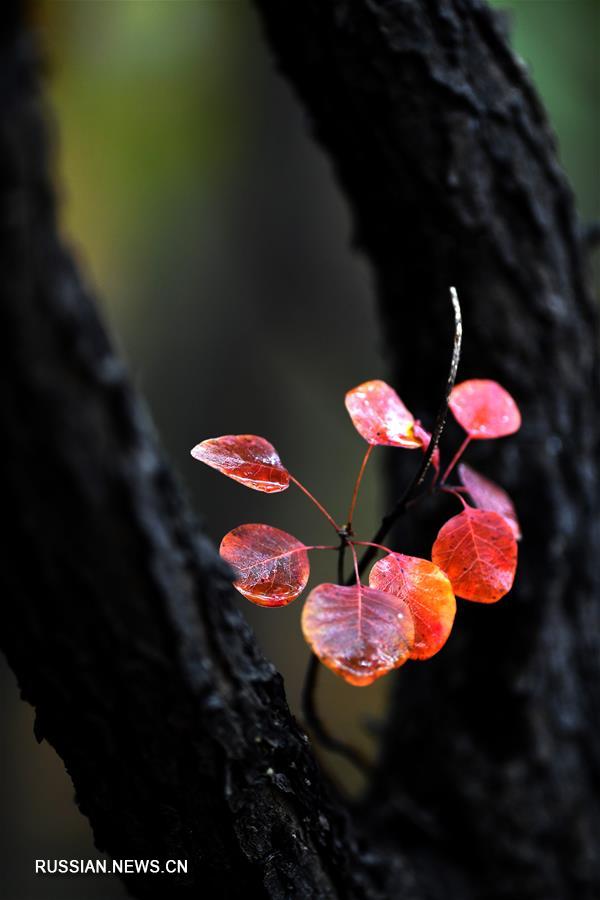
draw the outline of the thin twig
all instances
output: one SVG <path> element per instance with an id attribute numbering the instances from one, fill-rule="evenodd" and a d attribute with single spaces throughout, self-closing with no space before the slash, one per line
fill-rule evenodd
<path id="1" fill-rule="evenodd" d="M 322 747 L 343 757 L 358 769 L 361 773 L 366 774 L 370 771 L 370 764 L 356 748 L 332 736 L 324 725 L 316 709 L 315 700 L 319 674 L 321 667 L 317 656 L 311 652 L 302 692 L 302 705 L 304 721 L 311 731 L 313 738 L 317 740 Z"/>
<path id="2" fill-rule="evenodd" d="M 355 483 L 347 520 L 347 528 L 349 532 L 352 527 L 352 523 L 359 490 L 366 467 L 374 447 L 374 445 L 369 444 L 363 458 Z"/>
<path id="3" fill-rule="evenodd" d="M 338 549 L 338 573 L 337 571 L 338 579 L 338 584 L 344 584 L 344 567 L 345 553 L 347 545 L 347 540 L 345 536 L 342 536 L 340 542 Z"/>
<path id="4" fill-rule="evenodd" d="M 454 315 L 454 335 L 451 361 L 443 400 L 437 414 L 431 439 L 423 458 L 420 467 L 393 509 L 384 517 L 380 526 L 373 539 L 372 543 L 381 543 L 403 513 L 423 482 L 432 461 L 433 455 L 439 443 L 446 420 L 450 395 L 455 383 L 459 363 L 462 339 L 462 316 L 458 297 L 455 287 L 450 287 L 450 294 Z M 370 547 L 365 552 L 360 560 L 359 569 L 362 574 L 376 555 L 376 548 Z"/>

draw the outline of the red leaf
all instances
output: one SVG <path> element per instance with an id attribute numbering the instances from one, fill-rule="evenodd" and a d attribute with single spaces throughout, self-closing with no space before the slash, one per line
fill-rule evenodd
<path id="1" fill-rule="evenodd" d="M 360 585 L 340 586 L 333 584 L 322 584 L 313 589 L 305 604 L 302 615 L 302 627 L 305 638 L 322 662 L 349 683 L 358 686 L 366 686 L 392 669 L 402 665 L 409 657 L 414 637 L 414 627 L 410 611 L 405 603 L 394 595 Z"/>
<path id="2" fill-rule="evenodd" d="M 407 604 L 413 617 L 415 630 L 414 644 L 410 656 L 415 659 L 428 659 L 440 650 L 445 643 L 452 629 L 456 611 L 456 602 L 451 583 L 445 573 L 430 561 L 400 554 L 392 553 L 378 561 L 371 570 L 369 581 L 370 587 L 395 595 Z"/>
<path id="3" fill-rule="evenodd" d="M 449 577 L 456 595 L 466 599 L 484 603 L 496 602 L 511 589 L 517 565 L 517 544 L 510 526 L 500 514 L 492 511 L 467 508 L 463 512 L 447 521 L 440 531 L 432 548 L 432 559 Z"/>
<path id="4" fill-rule="evenodd" d="M 466 464 L 460 464 L 459 473 L 462 484 L 466 487 L 475 505 L 481 509 L 495 511 L 504 517 L 511 528 L 517 541 L 522 537 L 515 508 L 510 496 L 499 486 L 491 480 L 485 477 Z"/>
<path id="5" fill-rule="evenodd" d="M 502 437 L 516 432 L 521 426 L 521 417 L 518 407 L 509 393 L 495 381 L 474 379 L 464 382 L 454 387 L 451 393 L 449 404 L 451 410 L 458 422 L 472 439 L 485 439 Z"/>
<path id="6" fill-rule="evenodd" d="M 233 585 L 247 598 L 260 606 L 274 607 L 285 606 L 299 596 L 307 584 L 310 570 L 308 555 L 305 545 L 286 532 L 264 524 L 244 524 L 230 531 L 221 541 L 220 554 L 234 569 L 238 575 Z"/>
<path id="7" fill-rule="evenodd" d="M 420 420 L 415 420 L 414 429 L 415 438 L 419 441 L 424 452 L 426 452 L 433 436 L 422 426 Z M 439 447 L 436 447 L 432 455 L 432 459 L 431 463 L 436 471 L 439 471 L 440 465 L 440 452 Z"/>
<path id="8" fill-rule="evenodd" d="M 412 449 L 421 447 L 421 443 L 414 433 L 414 419 L 391 386 L 380 380 L 374 380 L 363 383 L 346 393 L 345 404 L 356 429 L 367 442 L 374 445 L 385 445 L 396 446 Z"/>
<path id="9" fill-rule="evenodd" d="M 190 455 L 251 489 L 269 493 L 283 491 L 289 486 L 289 474 L 283 465 L 275 448 L 263 438 L 255 435 L 229 435 L 203 441 L 193 448 Z"/>

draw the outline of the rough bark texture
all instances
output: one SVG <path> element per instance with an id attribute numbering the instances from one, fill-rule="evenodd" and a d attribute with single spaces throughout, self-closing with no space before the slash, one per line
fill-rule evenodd
<path id="1" fill-rule="evenodd" d="M 99 846 L 118 857 L 188 857 L 191 870 L 178 892 L 206 896 L 488 898 L 551 900 L 598 896 L 600 812 L 598 550 L 598 334 L 596 313 L 585 283 L 572 205 L 541 106 L 487 7 L 470 0 L 257 0 L 278 59 L 305 102 L 318 137 L 330 153 L 355 215 L 357 242 L 373 262 L 396 382 L 414 409 L 435 410 L 444 379 L 450 333 L 447 286 L 458 285 L 467 332 L 461 373 L 498 378 L 519 400 L 526 423 L 519 438 L 497 447 L 483 465 L 514 493 L 525 533 L 517 590 L 496 608 L 461 607 L 455 638 L 435 661 L 402 669 L 379 767 L 360 813 L 373 838 L 387 844 L 391 879 L 385 883 L 382 861 L 360 848 L 342 812 L 328 800 L 302 734 L 287 710 L 279 677 L 257 653 L 251 636 L 230 603 L 227 579 L 212 548 L 200 537 L 165 465 L 155 437 L 70 258 L 58 240 L 48 166 L 45 113 L 36 90 L 37 71 L 31 48 L 16 24 L 4 41 L 0 73 L 0 242 L 2 365 L 0 415 L 3 437 L 0 482 L 8 531 L 0 579 L 6 608 L 0 638 L 26 699 L 36 707 L 36 735 L 48 739 L 64 759 Z M 158 878 L 130 882 L 137 896 L 162 896 L 165 887 Z M 437 508 L 421 517 L 424 540 L 440 521 Z"/>
<path id="2" fill-rule="evenodd" d="M 0 577 L 4 606 L 0 643 L 17 675 L 23 695 L 36 709 L 36 737 L 49 740 L 63 759 L 74 784 L 80 810 L 90 818 L 97 846 L 117 858 L 188 859 L 187 878 L 129 878 L 129 889 L 139 897 L 170 896 L 302 898 L 379 896 L 375 858 L 362 856 L 343 813 L 328 801 L 305 737 L 289 714 L 279 674 L 257 652 L 253 637 L 232 603 L 229 575 L 211 544 L 201 538 L 167 469 L 151 425 L 118 360 L 79 273 L 58 238 L 50 179 L 46 113 L 37 91 L 38 74 L 34 49 L 17 26 L 2 47 L 0 126 L 0 332 L 2 336 L 0 395 L 1 458 L 0 481 L 5 529 Z"/>
<path id="3" fill-rule="evenodd" d="M 395 381 L 411 408 L 434 411 L 442 388 L 450 340 L 449 283 L 459 287 L 466 327 L 461 376 L 495 377 L 517 397 L 526 423 L 517 439 L 477 449 L 484 468 L 512 491 L 522 519 L 524 536 L 516 590 L 495 609 L 462 603 L 454 636 L 442 654 L 429 664 L 408 666 L 396 675 L 397 689 L 376 777 L 363 811 L 373 830 L 415 858 L 432 897 L 589 898 L 600 894 L 600 735 L 597 728 L 600 687 L 599 497 L 597 464 L 599 459 L 598 316 L 585 277 L 571 194 L 556 159 L 555 144 L 543 110 L 525 72 L 506 45 L 500 22 L 484 4 L 470 0 L 342 0 L 338 2 L 257 0 L 280 65 L 302 97 L 316 135 L 329 152 L 355 217 L 357 243 L 373 262 Z M 437 505 L 421 516 L 421 549 L 426 550 L 443 518 Z"/>

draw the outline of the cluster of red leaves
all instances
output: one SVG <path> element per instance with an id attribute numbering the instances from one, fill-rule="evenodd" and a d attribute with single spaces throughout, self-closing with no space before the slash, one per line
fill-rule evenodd
<path id="1" fill-rule="evenodd" d="M 432 549 L 432 561 L 411 557 L 380 547 L 385 554 L 371 569 L 368 586 L 359 583 L 356 547 L 361 544 L 335 523 L 326 511 L 315 501 L 338 533 L 348 542 L 355 562 L 356 583 L 350 585 L 320 584 L 311 591 L 303 608 L 302 625 L 305 638 L 321 661 L 351 684 L 366 685 L 410 659 L 428 659 L 443 647 L 452 629 L 456 611 L 456 597 L 483 603 L 495 603 L 511 589 L 517 565 L 517 541 L 520 531 L 514 506 L 504 490 L 466 465 L 459 465 L 460 487 L 447 486 L 447 478 L 470 440 L 490 439 L 512 434 L 520 428 L 520 414 L 512 397 L 496 382 L 472 379 L 454 387 L 448 407 L 467 434 L 462 446 L 440 479 L 440 456 L 437 447 L 432 459 L 437 486 L 455 494 L 464 507 L 461 513 L 448 520 L 439 532 Z M 235 587 L 252 602 L 269 607 L 285 606 L 300 595 L 308 583 L 310 572 L 308 550 L 337 548 L 307 546 L 288 533 L 264 524 L 243 524 L 223 537 L 220 553 L 236 573 Z M 383 445 L 426 451 L 432 436 L 414 418 L 391 387 L 381 380 L 363 383 L 347 393 L 345 403 L 355 428 L 370 446 Z M 283 465 L 275 448 L 263 438 L 251 435 L 232 435 L 204 441 L 192 450 L 192 456 L 254 490 L 270 493 L 287 489 L 292 481 L 309 494 Z M 354 503 L 364 463 L 352 498 Z M 462 494 L 470 496 L 473 506 L 467 504 Z"/>

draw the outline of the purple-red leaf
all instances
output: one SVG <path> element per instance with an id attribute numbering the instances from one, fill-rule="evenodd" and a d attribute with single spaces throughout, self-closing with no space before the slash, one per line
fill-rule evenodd
<path id="1" fill-rule="evenodd" d="M 407 604 L 413 617 L 415 630 L 414 642 L 410 657 L 416 659 L 428 659 L 440 650 L 445 643 L 452 629 L 456 611 L 456 602 L 450 581 L 445 573 L 433 563 L 427 560 L 395 553 L 391 553 L 377 562 L 371 570 L 369 581 L 371 587 L 384 592 L 394 594 Z"/>
<path id="2" fill-rule="evenodd" d="M 521 427 L 521 416 L 515 401 L 507 391 L 494 381 L 472 379 L 455 386 L 450 395 L 449 406 L 457 421 L 472 439 L 484 439 L 497 438 L 514 433 Z"/>
<path id="3" fill-rule="evenodd" d="M 475 505 L 480 509 L 495 511 L 504 517 L 510 526 L 516 539 L 521 539 L 521 532 L 515 508 L 510 496 L 498 485 L 466 464 L 461 464 L 458 469 L 461 482 L 467 490 Z"/>
<path id="4" fill-rule="evenodd" d="M 225 475 L 252 489 L 267 493 L 284 491 L 289 485 L 290 476 L 283 465 L 275 448 L 263 438 L 255 435 L 228 435 L 204 441 L 192 449 L 191 455 Z"/>
<path id="5" fill-rule="evenodd" d="M 438 534 L 432 549 L 432 560 L 448 575 L 456 595 L 465 599 L 485 603 L 496 602 L 511 589 L 517 565 L 517 544 L 511 527 L 499 513 L 467 507 L 463 512 L 447 521 Z"/>
<path id="6" fill-rule="evenodd" d="M 246 598 L 261 606 L 272 607 L 285 606 L 299 596 L 307 584 L 310 568 L 306 547 L 293 536 L 279 529 L 263 524 L 244 524 L 230 531 L 221 541 L 220 554 L 232 567 L 237 575 L 234 585 Z"/>
<path id="7" fill-rule="evenodd" d="M 323 663 L 349 683 L 358 686 L 366 686 L 392 669 L 401 665 L 408 659 L 414 639 L 414 626 L 409 608 L 401 599 L 391 594 L 360 585 L 346 586 L 322 584 L 312 590 L 305 604 L 302 615 L 302 628 L 306 640 Z"/>
<path id="8" fill-rule="evenodd" d="M 421 443 L 414 433 L 414 418 L 391 387 L 382 380 L 372 380 L 364 383 L 347 392 L 345 399 L 345 404 L 356 429 L 369 444 L 395 446 L 411 449 L 419 448 Z"/>

